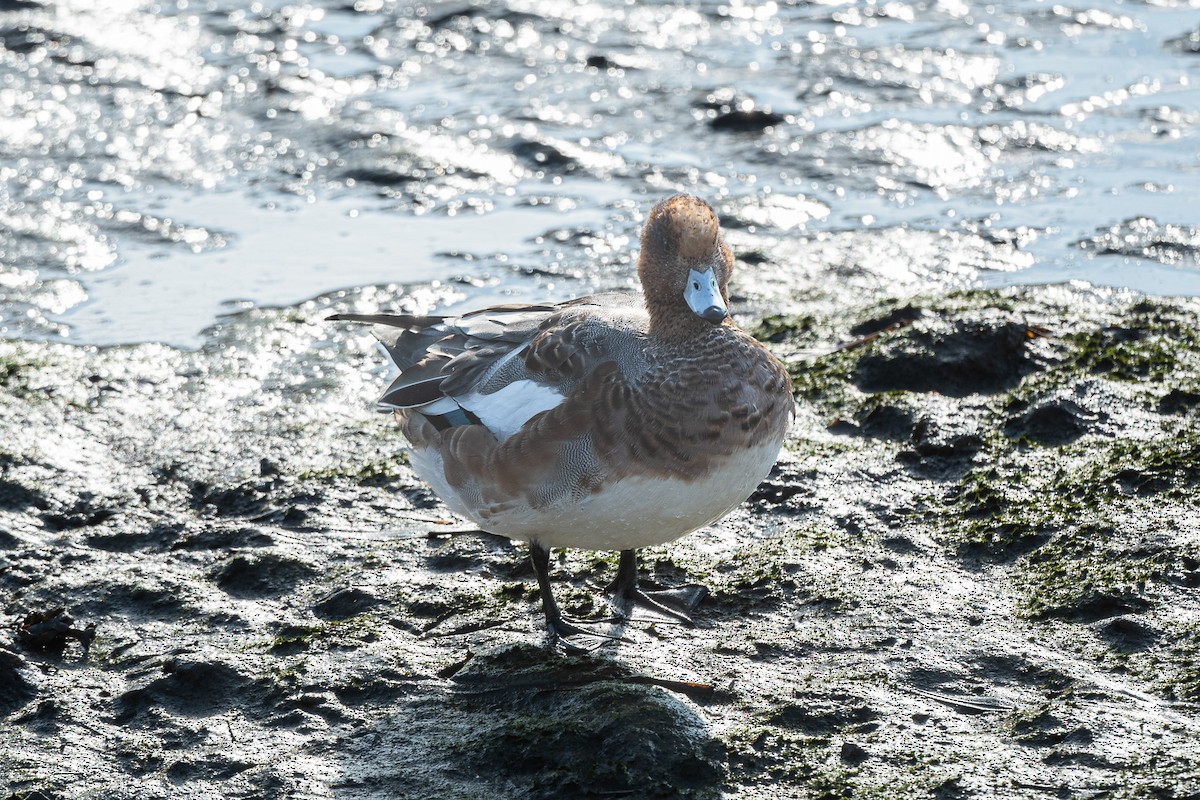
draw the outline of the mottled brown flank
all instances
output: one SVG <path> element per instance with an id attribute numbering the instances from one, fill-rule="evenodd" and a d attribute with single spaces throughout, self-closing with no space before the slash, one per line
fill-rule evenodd
<path id="1" fill-rule="evenodd" d="M 731 326 L 710 328 L 710 335 L 676 359 L 664 359 L 633 385 L 618 373 L 612 375 L 592 406 L 594 426 L 591 434 L 606 466 L 648 476 L 693 480 L 711 473 L 724 459 L 737 452 L 783 436 L 792 407 L 787 372 L 752 339 Z"/>
<path id="2" fill-rule="evenodd" d="M 523 355 L 528 377 L 567 389 L 564 403 L 534 417 L 513 435 L 501 442 L 483 425 L 462 425 L 438 431 L 417 411 L 397 411 L 406 436 L 417 449 L 436 447 L 443 458 L 446 481 L 459 492 L 481 504 L 480 514 L 486 517 L 519 503 L 538 509 L 569 496 L 578 498 L 600 489 L 609 475 L 642 476 L 692 481 L 710 475 L 728 457 L 759 444 L 782 439 L 791 413 L 790 383 L 784 365 L 729 321 L 716 326 L 695 316 L 682 299 L 688 269 L 715 269 L 723 295 L 733 258 L 720 237 L 715 214 L 704 202 L 683 195 L 660 203 L 651 213 L 643 234 L 640 266 L 649 319 L 642 318 L 647 333 L 634 337 L 625 331 L 596 330 L 604 315 L 578 301 L 543 321 Z M 631 369 L 628 355 L 618 356 L 622 350 L 637 349 L 639 368 Z"/>
<path id="3" fill-rule="evenodd" d="M 786 370 L 754 340 L 733 327 L 710 327 L 711 335 L 686 355 L 653 368 L 636 383 L 631 383 L 611 360 L 598 365 L 562 405 L 533 417 L 519 432 L 501 442 L 483 425 L 465 425 L 438 432 L 418 413 L 397 411 L 407 438 L 418 448 L 437 446 L 442 454 L 447 482 L 459 490 L 471 487 L 483 493 L 483 501 L 497 510 L 519 500 L 537 508 L 569 495 L 578 496 L 598 489 L 609 474 L 693 480 L 706 476 L 734 453 L 783 436 L 792 405 Z M 564 475 L 574 476 L 572 481 L 561 482 Z"/>

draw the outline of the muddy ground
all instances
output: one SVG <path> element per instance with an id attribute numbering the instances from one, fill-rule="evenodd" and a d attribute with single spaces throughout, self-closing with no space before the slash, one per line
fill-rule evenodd
<path id="1" fill-rule="evenodd" d="M 0 795 L 11 798 L 481 798 L 1200 797 L 1200 304 L 1062 287 L 964 291 L 847 302 L 832 289 L 774 304 L 776 315 L 743 304 L 740 317 L 793 368 L 798 416 L 779 467 L 728 520 L 642 556 L 663 582 L 707 585 L 694 628 L 643 619 L 615 628 L 625 641 L 579 657 L 547 647 L 532 572 L 520 546 L 466 531 L 408 470 L 393 423 L 370 408 L 387 372 L 363 331 L 333 329 L 321 320 L 330 311 L 406 304 L 404 289 L 324 296 L 295 308 L 252 310 L 224 320 L 196 353 L 152 345 L 103 349 L 20 341 L 0 342 Z M 574 616 L 602 618 L 615 556 L 571 550 L 552 562 L 559 598 Z"/>

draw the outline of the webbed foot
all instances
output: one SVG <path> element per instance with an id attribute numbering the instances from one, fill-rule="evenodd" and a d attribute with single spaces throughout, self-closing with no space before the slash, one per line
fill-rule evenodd
<path id="1" fill-rule="evenodd" d="M 695 609 L 708 592 L 707 588 L 698 584 L 687 584 L 675 587 L 666 587 L 651 581 L 646 582 L 651 588 L 644 588 L 638 580 L 636 554 L 633 549 L 621 551 L 617 577 L 610 587 L 613 595 L 614 608 L 623 619 L 630 619 L 633 608 L 639 607 L 661 617 L 689 626 L 695 625 L 689 613 Z"/>
<path id="2" fill-rule="evenodd" d="M 588 624 L 602 624 L 603 620 L 595 623 L 583 622 L 577 623 L 560 616 L 556 619 L 547 619 L 547 626 L 553 642 L 570 654 L 584 653 L 593 651 L 604 645 L 619 641 L 627 641 L 618 636 L 607 634 L 581 627 Z"/>
<path id="3" fill-rule="evenodd" d="M 580 626 L 605 624 L 611 620 L 602 620 L 594 622 L 567 619 L 562 614 L 554 598 L 549 580 L 549 550 L 536 542 L 530 545 L 531 560 L 538 581 L 547 627 L 551 635 L 552 640 L 569 653 L 578 653 L 589 652 L 611 642 L 626 641 L 620 637 L 591 630 Z"/>

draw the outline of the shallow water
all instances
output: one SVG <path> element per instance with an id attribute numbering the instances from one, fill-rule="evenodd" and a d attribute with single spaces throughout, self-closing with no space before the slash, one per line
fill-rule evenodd
<path id="1" fill-rule="evenodd" d="M 1200 294 L 1200 61 L 1198 1 L 973 4 L 964 2 L 643 4 L 522 0 L 412 5 L 378 1 L 307 3 L 41 3 L 0 2 L 0 335 L 94 343 L 158 341 L 193 347 L 221 314 L 251 305 L 287 304 L 345 287 L 404 283 L 425 289 L 427 306 L 555 297 L 630 283 L 638 223 L 652 201 L 677 189 L 699 193 L 718 206 L 740 252 L 769 241 L 766 275 L 803 294 L 815 245 L 855 236 L 855 267 L 885 286 L 902 270 L 890 254 L 933 237 L 922 286 L 1080 281 L 1159 294 Z M 1011 256 L 964 264 L 942 258 L 963 237 L 1013 245 Z"/>

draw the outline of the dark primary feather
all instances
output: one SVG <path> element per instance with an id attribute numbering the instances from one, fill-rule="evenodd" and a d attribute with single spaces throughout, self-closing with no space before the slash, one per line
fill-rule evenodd
<path id="1" fill-rule="evenodd" d="M 530 380 L 558 387 L 576 382 L 599 363 L 614 358 L 631 366 L 630 352 L 612 352 L 614 348 L 626 351 L 641 349 L 619 330 L 613 330 L 594 313 L 605 304 L 628 307 L 643 319 L 638 294 L 618 293 L 606 296 L 577 298 L 561 304 L 510 304 L 488 307 L 456 317 L 445 316 L 390 314 L 334 314 L 327 319 L 367 323 L 401 372 L 382 395 L 378 404 L 389 409 L 418 409 L 443 397 L 458 398 L 473 392 L 489 394 L 516 380 Z M 503 361 L 516 350 L 515 358 Z"/>

